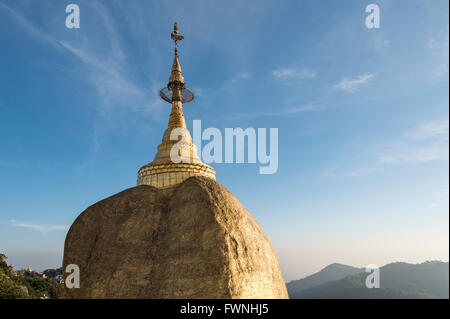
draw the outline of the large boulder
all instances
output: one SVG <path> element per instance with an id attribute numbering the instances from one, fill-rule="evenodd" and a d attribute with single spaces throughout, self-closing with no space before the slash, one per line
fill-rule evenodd
<path id="1" fill-rule="evenodd" d="M 173 188 L 164 190 L 145 185 L 130 188 L 97 203 L 85 210 L 75 221 L 68 232 L 65 243 L 63 269 L 69 264 L 77 264 L 80 270 L 80 288 L 65 289 L 66 298 L 288 298 L 287 290 L 271 245 L 259 224 L 232 194 L 218 182 L 204 177 L 192 177 Z"/>

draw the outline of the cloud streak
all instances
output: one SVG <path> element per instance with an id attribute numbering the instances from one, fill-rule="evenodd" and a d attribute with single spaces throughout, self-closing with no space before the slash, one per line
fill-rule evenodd
<path id="1" fill-rule="evenodd" d="M 353 166 L 347 163 L 341 166 L 335 165 L 327 169 L 322 173 L 326 176 L 333 177 L 352 178 L 361 177 L 381 170 L 388 165 L 415 164 L 437 161 L 449 161 L 449 119 L 442 120 L 436 120 L 424 123 L 404 132 L 396 142 L 383 144 L 378 146 L 373 150 L 365 154 L 363 158 L 359 157 L 358 164 Z M 448 196 L 448 187 L 439 193 L 442 197 Z"/>
<path id="2" fill-rule="evenodd" d="M 335 88 L 351 93 L 353 93 L 357 91 L 360 87 L 366 84 L 371 81 L 374 77 L 374 75 L 372 74 L 363 74 L 355 78 L 350 79 L 348 78 L 343 79 L 342 81 L 335 85 Z"/>
<path id="3" fill-rule="evenodd" d="M 277 69 L 272 71 L 272 75 L 277 78 L 282 80 L 301 79 L 310 78 L 314 78 L 318 75 L 316 71 L 307 69 L 299 70 L 292 68 L 284 68 L 280 69 Z"/>
<path id="4" fill-rule="evenodd" d="M 325 107 L 317 105 L 309 104 L 303 104 L 305 105 L 300 105 L 292 107 L 288 107 L 277 111 L 257 112 L 237 115 L 228 117 L 228 118 L 233 119 L 245 118 L 262 117 L 287 116 L 292 115 L 309 112 L 320 112 L 325 110 Z"/>
<path id="5" fill-rule="evenodd" d="M 66 225 L 40 225 L 23 222 L 15 220 L 11 220 L 10 222 L 16 226 L 19 227 L 31 229 L 39 232 L 43 234 L 44 234 L 55 231 L 64 231 L 66 230 L 70 227 Z"/>
<path id="6" fill-rule="evenodd" d="M 439 81 L 443 79 L 448 78 L 449 66 L 449 32 L 448 27 L 446 31 L 433 37 L 429 38 L 427 48 L 430 54 L 434 61 L 434 65 L 432 79 L 434 81 Z"/>
<path id="7" fill-rule="evenodd" d="M 437 120 L 420 125 L 406 132 L 403 139 L 401 141 L 387 145 L 384 150 L 378 156 L 378 161 L 383 164 L 392 163 L 419 163 L 449 159 L 449 122 L 448 118 L 443 120 Z"/>
<path id="8" fill-rule="evenodd" d="M 376 165 L 371 166 L 351 167 L 345 167 L 337 166 L 337 165 L 323 171 L 323 175 L 330 177 L 354 178 L 361 177 L 372 173 L 378 170 L 379 169 Z"/>
<path id="9" fill-rule="evenodd" d="M 237 77 L 238 79 L 247 80 L 251 79 L 252 77 L 251 73 L 247 72 L 242 72 L 238 74 L 237 73 Z"/>
<path id="10" fill-rule="evenodd" d="M 14 22 L 24 29 L 28 33 L 32 36 L 50 44 L 53 46 L 57 47 L 57 43 L 53 38 L 43 31 L 38 27 L 32 24 L 29 20 L 25 18 L 10 7 L 4 3 L 0 2 L 0 8 L 7 12 Z"/>
<path id="11" fill-rule="evenodd" d="M 78 62 L 72 69 L 72 75 L 91 84 L 95 89 L 100 100 L 100 110 L 103 115 L 111 114 L 112 110 L 119 108 L 145 115 L 152 114 L 151 112 L 163 105 L 156 93 L 159 88 L 154 80 L 150 79 L 151 84 L 149 89 L 141 86 L 137 81 L 127 60 L 123 44 L 118 34 L 115 20 L 108 14 L 108 10 L 100 3 L 89 4 L 90 8 L 100 17 L 99 30 L 109 42 L 109 47 L 95 47 L 96 43 L 88 41 L 81 41 L 77 38 L 65 40 L 46 32 L 10 7 L 0 2 L 0 9 L 6 11 L 13 21 L 32 37 L 50 45 L 64 55 L 71 54 L 81 62 L 85 67 L 81 68 Z"/>

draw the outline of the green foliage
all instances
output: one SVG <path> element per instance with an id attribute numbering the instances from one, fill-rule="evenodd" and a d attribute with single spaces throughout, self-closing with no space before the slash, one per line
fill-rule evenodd
<path id="1" fill-rule="evenodd" d="M 34 299 L 45 298 L 58 299 L 58 285 L 53 279 L 43 278 L 37 273 L 30 273 L 22 272 L 14 273 L 5 261 L 6 255 L 4 259 L 0 259 L 0 299 L 17 299 L 21 298 L 26 299 Z M 54 269 L 55 273 L 57 273 L 59 269 Z"/>
<path id="2" fill-rule="evenodd" d="M 43 278 L 38 276 L 24 276 L 22 277 L 18 277 L 17 282 L 21 285 L 27 287 L 29 292 L 29 298 L 33 299 L 37 299 L 45 296 L 52 299 L 58 299 L 58 293 L 57 284 L 52 280 L 47 278 Z"/>
<path id="3" fill-rule="evenodd" d="M 26 293 L 19 287 L 14 285 L 12 285 L 2 278 L 0 278 L 0 299 L 23 299 L 28 297 Z"/>
<path id="4" fill-rule="evenodd" d="M 47 269 L 43 271 L 43 274 L 50 278 L 54 278 L 58 276 L 58 275 L 62 275 L 62 267 L 55 269 Z"/>
<path id="5" fill-rule="evenodd" d="M 9 275 L 10 271 L 8 266 L 5 260 L 0 259 L 0 271 L 4 271 L 2 272 Z"/>

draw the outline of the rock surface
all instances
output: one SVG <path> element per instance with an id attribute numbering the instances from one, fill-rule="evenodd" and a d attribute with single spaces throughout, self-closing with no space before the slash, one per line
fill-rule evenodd
<path id="1" fill-rule="evenodd" d="M 77 264 L 80 269 L 80 288 L 66 289 L 65 294 L 66 298 L 288 298 L 286 287 L 273 250 L 261 227 L 235 197 L 217 181 L 203 177 L 191 177 L 175 188 L 163 190 L 145 185 L 131 188 L 99 202 L 86 209 L 75 221 L 68 232 L 65 243 L 63 269 L 69 264 Z"/>

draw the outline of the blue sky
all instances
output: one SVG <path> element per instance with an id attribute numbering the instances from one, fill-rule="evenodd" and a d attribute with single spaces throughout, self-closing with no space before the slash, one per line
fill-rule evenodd
<path id="1" fill-rule="evenodd" d="M 135 185 L 138 168 L 152 160 L 167 124 L 170 105 L 160 100 L 157 91 L 167 84 L 173 57 L 173 44 L 169 36 L 175 20 L 185 38 L 180 44 L 180 60 L 186 83 L 197 95 L 197 100 L 183 107 L 188 127 L 192 129 L 192 120 L 201 118 L 203 128 L 279 128 L 279 169 L 275 175 L 259 175 L 259 164 L 213 164 L 219 181 L 235 195 L 260 223 L 275 249 L 286 282 L 310 274 L 333 262 L 362 266 L 396 261 L 421 262 L 430 259 L 448 260 L 449 237 L 449 143 L 448 84 L 449 34 L 448 1 L 388 1 L 263 1 L 52 1 L 0 0 L 0 250 L 9 256 L 9 262 L 18 268 L 31 267 L 38 270 L 60 266 L 66 229 L 82 211 L 97 201 Z M 81 29 L 67 29 L 65 7 L 70 3 L 79 4 L 81 12 Z M 367 29 L 365 8 L 370 2 L 380 5 L 381 25 L 380 29 Z"/>

